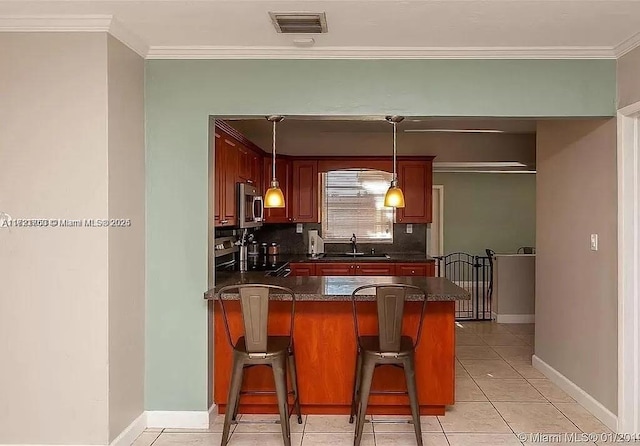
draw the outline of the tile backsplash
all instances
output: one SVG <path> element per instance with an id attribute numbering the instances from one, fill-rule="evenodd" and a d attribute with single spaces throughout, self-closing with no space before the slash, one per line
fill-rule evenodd
<path id="1" fill-rule="evenodd" d="M 321 224 L 304 224 L 303 234 L 296 233 L 296 224 L 269 224 L 263 226 L 254 233 L 256 241 L 270 243 L 275 242 L 280 245 L 280 252 L 284 254 L 303 254 L 308 252 L 308 230 L 318 230 L 322 237 Z M 358 242 L 358 250 L 362 252 L 369 252 L 373 249 L 380 253 L 426 253 L 427 224 L 413 224 L 413 231 L 410 235 L 406 233 L 406 224 L 394 224 L 394 232 L 393 243 L 370 243 Z M 331 253 L 350 251 L 349 243 L 325 243 L 325 252 Z"/>

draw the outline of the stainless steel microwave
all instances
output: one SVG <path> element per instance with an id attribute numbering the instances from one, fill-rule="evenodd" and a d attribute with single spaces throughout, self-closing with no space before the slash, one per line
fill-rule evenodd
<path id="1" fill-rule="evenodd" d="M 262 226 L 264 219 L 264 203 L 263 198 L 255 186 L 245 183 L 238 183 L 237 187 L 238 191 L 238 214 L 239 228 L 253 228 Z"/>

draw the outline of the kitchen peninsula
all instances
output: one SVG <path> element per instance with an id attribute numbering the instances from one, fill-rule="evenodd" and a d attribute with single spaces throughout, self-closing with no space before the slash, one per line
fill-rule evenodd
<path id="1" fill-rule="evenodd" d="M 303 414 L 349 414 L 356 352 L 351 299 L 351 292 L 360 285 L 379 283 L 400 283 L 416 285 L 426 291 L 427 304 L 422 336 L 416 351 L 416 373 L 421 415 L 444 415 L 446 405 L 454 404 L 455 374 L 455 300 L 469 300 L 469 293 L 444 278 L 400 276 L 313 276 L 267 277 L 261 272 L 237 273 L 220 273 L 216 275 L 216 287 L 205 293 L 205 298 L 212 299 L 214 318 L 213 342 L 214 346 L 214 400 L 220 413 L 225 411 L 232 361 L 232 351 L 228 343 L 219 306 L 213 299 L 230 300 L 226 306 L 232 334 L 235 338 L 241 334 L 242 318 L 237 294 L 218 295 L 216 290 L 228 285 L 248 283 L 260 283 L 278 285 L 290 288 L 296 293 L 296 308 L 294 335 L 300 397 Z M 371 395 L 368 412 L 372 414 L 410 414 L 408 399 L 405 395 Z M 406 391 L 403 370 L 393 367 L 380 367 L 375 372 L 372 391 L 377 389 Z M 287 334 L 290 302 L 278 301 L 278 295 L 274 293 L 270 308 L 269 330 L 271 334 Z M 277 413 L 275 395 L 245 395 L 241 400 L 239 413 Z M 260 390 L 273 390 L 272 372 L 262 366 L 245 370 L 243 389 Z M 377 321 L 374 295 L 363 295 L 358 297 L 361 308 L 359 322 L 361 333 L 375 333 Z M 414 337 L 420 320 L 421 296 L 408 295 L 405 308 L 404 333 Z"/>

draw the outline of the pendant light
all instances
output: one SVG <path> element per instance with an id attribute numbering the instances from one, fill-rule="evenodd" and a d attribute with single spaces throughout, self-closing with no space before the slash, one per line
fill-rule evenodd
<path id="1" fill-rule="evenodd" d="M 405 208 L 405 202 L 403 193 L 401 189 L 398 185 L 396 166 L 396 138 L 397 128 L 396 130 L 397 123 L 401 122 L 404 118 L 400 116 L 387 116 L 385 119 L 393 125 L 393 174 L 391 183 L 384 200 L 384 206 L 388 207 L 401 208 Z"/>
<path id="2" fill-rule="evenodd" d="M 270 185 L 265 194 L 264 199 L 264 208 L 285 208 L 285 201 L 283 193 L 280 188 L 279 183 L 276 177 L 276 124 L 285 118 L 282 116 L 273 116 L 268 116 L 266 119 L 272 122 L 273 128 L 272 167 L 272 179 Z"/>

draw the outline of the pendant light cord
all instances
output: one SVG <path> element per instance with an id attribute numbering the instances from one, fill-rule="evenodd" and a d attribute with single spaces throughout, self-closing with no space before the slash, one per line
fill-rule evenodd
<path id="1" fill-rule="evenodd" d="M 272 165 L 272 181 L 276 179 L 276 120 L 274 120 L 273 123 L 273 139 L 272 158 L 273 156 Z"/>
<path id="2" fill-rule="evenodd" d="M 396 122 L 394 122 L 396 121 L 392 122 L 393 126 L 393 180 L 397 180 L 396 163 Z"/>

